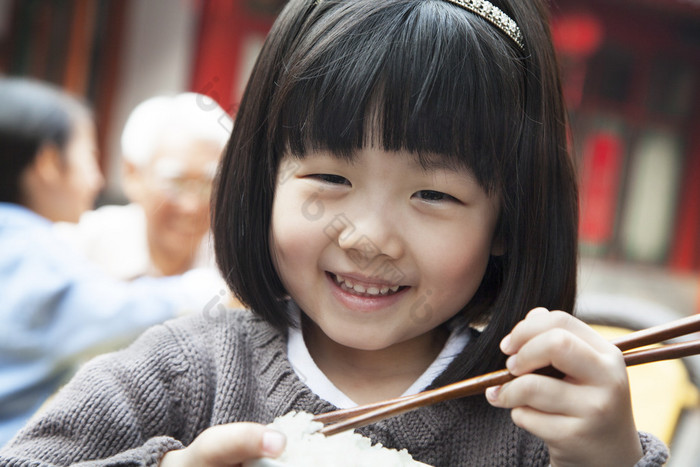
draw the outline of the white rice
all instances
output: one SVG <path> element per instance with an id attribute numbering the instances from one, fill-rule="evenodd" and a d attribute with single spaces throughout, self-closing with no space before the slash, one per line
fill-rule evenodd
<path id="1" fill-rule="evenodd" d="M 275 460 L 289 467 L 381 467 L 425 466 L 425 464 L 415 461 L 405 449 L 399 451 L 386 448 L 380 444 L 372 445 L 370 439 L 352 431 L 348 431 L 327 437 L 317 432 L 324 425 L 312 421 L 313 414 L 305 412 L 291 412 L 275 419 L 269 426 L 287 435 L 287 442 L 284 452 Z M 272 463 L 259 462 L 245 465 L 252 466 L 280 465 Z"/>

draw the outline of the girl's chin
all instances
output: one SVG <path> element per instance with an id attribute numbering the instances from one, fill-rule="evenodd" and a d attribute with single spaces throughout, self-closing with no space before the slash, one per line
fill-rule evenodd
<path id="1" fill-rule="evenodd" d="M 330 325 L 325 329 L 318 327 L 319 330 L 331 344 L 347 349 L 366 352 L 373 352 L 385 350 L 403 341 L 399 336 L 390 336 L 385 332 L 376 335 L 372 332 L 377 329 L 385 329 L 384 325 L 375 325 L 357 326 L 338 324 Z"/>
<path id="2" fill-rule="evenodd" d="M 359 326 L 347 323 L 329 322 L 321 322 L 320 324 L 307 315 L 305 317 L 304 334 L 310 333 L 313 339 L 319 339 L 326 342 L 328 345 L 340 347 L 344 349 L 349 349 L 363 351 L 375 351 L 386 347 L 386 334 L 380 337 L 372 336 L 370 330 L 361 325 Z"/>

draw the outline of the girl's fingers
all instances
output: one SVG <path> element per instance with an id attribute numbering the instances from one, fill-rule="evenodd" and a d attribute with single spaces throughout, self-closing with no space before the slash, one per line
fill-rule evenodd
<path id="1" fill-rule="evenodd" d="M 168 453 L 161 462 L 161 466 L 239 466 L 243 461 L 263 457 L 278 457 L 284 449 L 286 440 L 283 434 L 256 423 L 230 423 L 209 428 L 203 432 L 185 449 Z"/>
<path id="2" fill-rule="evenodd" d="M 517 376 L 532 372 L 550 365 L 576 381 L 584 381 L 588 384 L 598 384 L 609 383 L 612 375 L 626 375 L 624 362 L 621 352 L 612 345 L 606 342 L 604 352 L 598 351 L 580 336 L 562 328 L 553 328 L 545 331 L 529 340 L 519 348 L 518 352 L 507 359 L 507 366 L 510 372 Z M 614 381 L 615 384 L 627 384 L 626 380 Z"/>
<path id="3" fill-rule="evenodd" d="M 639 459 L 641 450 L 632 414 L 626 368 L 621 352 L 586 324 L 563 312 L 534 309 L 501 341 L 501 348 L 508 356 L 507 367 L 516 378 L 499 388 L 488 388 L 487 400 L 496 407 L 510 408 L 514 423 L 544 440 L 549 448 L 552 464 L 580 464 L 584 461 L 589 465 L 631 465 L 630 459 Z M 564 373 L 566 377 L 559 379 L 531 373 L 550 365 Z M 610 457 L 612 452 L 621 454 L 615 460 Z"/>
<path id="4" fill-rule="evenodd" d="M 577 335 L 591 346 L 598 351 L 607 351 L 610 344 L 596 332 L 586 324 L 567 313 L 560 311 L 548 311 L 544 308 L 535 308 L 529 312 L 525 319 L 518 323 L 509 334 L 505 337 L 501 343 L 501 348 L 504 353 L 511 355 L 517 352 L 521 346 L 534 337 L 548 330 L 556 328 L 567 330 Z"/>
<path id="5" fill-rule="evenodd" d="M 577 432 L 580 419 L 564 415 L 557 415 L 541 412 L 535 409 L 528 407 L 518 407 L 511 410 L 511 417 L 515 425 L 550 443 L 555 444 L 564 440 L 573 432 Z"/>
<path id="6" fill-rule="evenodd" d="M 589 387 L 578 387 L 557 379 L 540 375 L 529 374 L 517 378 L 505 385 L 489 388 L 486 392 L 486 397 L 492 405 L 502 408 L 513 408 L 526 406 L 543 413 L 552 414 L 564 414 L 568 416 L 578 417 L 583 416 L 587 413 L 587 403 L 598 396 Z"/>
<path id="7" fill-rule="evenodd" d="M 261 457 L 278 457 L 285 445 L 285 435 L 259 424 L 251 423 L 232 423 L 218 426 L 214 436 L 209 439 L 207 443 L 208 452 L 217 454 L 221 459 L 229 462 L 238 463 L 249 459 Z"/>
<path id="8" fill-rule="evenodd" d="M 511 409 L 511 417 L 515 425 L 544 440 L 548 445 L 551 465 L 632 465 L 642 457 L 642 451 L 640 441 L 630 414 L 619 413 L 613 410 L 608 417 L 578 417 L 567 414 L 550 414 L 525 405 Z"/>
<path id="9" fill-rule="evenodd" d="M 517 376 L 532 372 L 551 365 L 574 380 L 588 384 L 611 384 L 616 387 L 627 385 L 625 366 L 621 352 L 586 324 L 566 313 L 558 311 L 550 312 L 540 307 L 531 311 L 524 320 L 517 324 L 511 333 L 502 341 L 501 346 L 505 353 L 510 355 L 507 361 L 507 366 L 510 372 Z"/>

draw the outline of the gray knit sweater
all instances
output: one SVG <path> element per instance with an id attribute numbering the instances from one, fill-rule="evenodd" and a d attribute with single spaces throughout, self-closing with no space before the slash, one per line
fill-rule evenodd
<path id="1" fill-rule="evenodd" d="M 164 453 L 188 444 L 207 427 L 235 421 L 253 421 L 265 423 L 294 409 L 317 413 L 335 409 L 332 405 L 316 396 L 293 371 L 286 356 L 286 337 L 249 312 L 233 311 L 216 317 L 190 316 L 151 328 L 127 349 L 99 357 L 86 365 L 54 399 L 49 407 L 0 452 L 0 466 L 73 465 L 112 465 L 127 466 L 156 465 Z M 513 425 L 507 410 L 493 408 L 481 397 L 470 397 L 423 408 L 361 429 L 364 435 L 391 448 L 406 448 L 417 460 L 437 466 L 547 466 L 547 450 L 542 441 Z M 651 466 L 662 465 L 667 455 L 665 447 L 651 436 L 641 434 L 646 456 L 638 465 Z"/>

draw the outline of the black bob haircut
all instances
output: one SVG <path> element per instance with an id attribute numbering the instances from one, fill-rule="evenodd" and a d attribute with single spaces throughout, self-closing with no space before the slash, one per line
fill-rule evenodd
<path id="1" fill-rule="evenodd" d="M 0 77 L 0 168 L 0 201 L 23 205 L 24 195 L 21 191 L 20 184 L 21 175 L 34 161 L 42 146 L 51 144 L 57 147 L 61 156 L 65 156 L 65 149 L 73 133 L 74 128 L 79 118 L 91 118 L 91 112 L 85 104 L 54 85 L 27 78 L 11 77 Z"/>
<path id="2" fill-rule="evenodd" d="M 438 154 L 456 166 L 469 167 L 485 190 L 498 193 L 501 200 L 499 231 L 506 253 L 491 259 L 479 290 L 462 312 L 473 322 L 489 322 L 469 355 L 459 359 L 457 376 L 495 369 L 504 362 L 497 343 L 534 306 L 572 311 L 576 292 L 578 204 L 574 167 L 566 146 L 566 116 L 555 57 L 548 26 L 547 10 L 540 0 L 501 0 L 492 2 L 517 22 L 524 36 L 525 51 L 482 17 L 442 0 L 291 0 L 277 19 L 258 58 L 242 100 L 231 137 L 220 166 L 213 201 L 212 225 L 218 265 L 234 294 L 252 310 L 280 329 L 288 325 L 285 291 L 270 254 L 269 233 L 278 166 L 284 154 L 302 158 L 308 149 L 323 149 L 344 158 L 353 158 L 353 152 L 369 144 L 388 150 L 406 150 L 417 155 Z"/>

